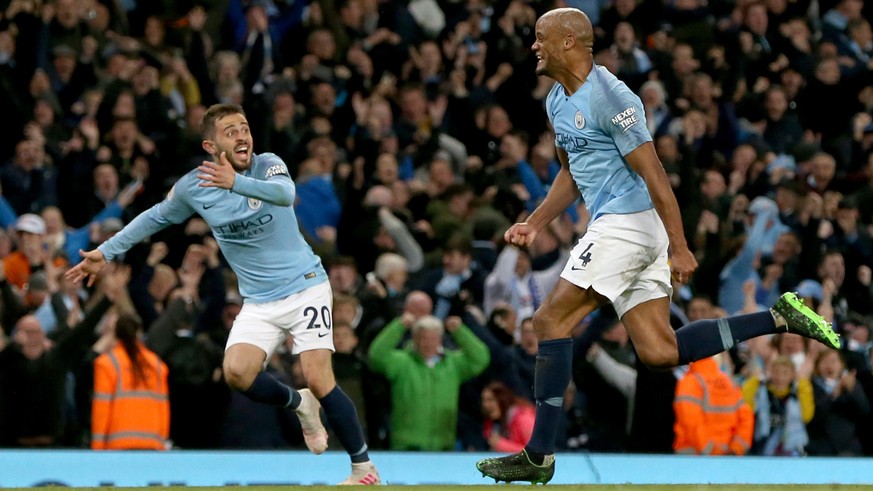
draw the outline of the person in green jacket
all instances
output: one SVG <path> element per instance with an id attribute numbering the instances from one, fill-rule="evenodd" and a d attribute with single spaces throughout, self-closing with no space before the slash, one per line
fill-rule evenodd
<path id="1" fill-rule="evenodd" d="M 444 323 L 436 317 L 428 315 L 417 318 L 409 312 L 391 321 L 373 341 L 369 350 L 369 359 L 372 370 L 385 374 L 392 386 L 391 450 L 445 451 L 454 449 L 460 384 L 484 371 L 490 361 L 489 348 L 457 317 L 448 317 Z M 453 336 L 460 350 L 443 351 L 444 330 Z M 409 328 L 412 332 L 412 344 L 406 349 L 397 347 Z"/>

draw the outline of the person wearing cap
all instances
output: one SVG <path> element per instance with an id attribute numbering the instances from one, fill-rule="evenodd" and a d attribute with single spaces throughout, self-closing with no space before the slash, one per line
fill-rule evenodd
<path id="1" fill-rule="evenodd" d="M 18 249 L 7 256 L 3 262 L 6 279 L 10 284 L 24 291 L 32 272 L 46 267 L 46 260 L 50 259 L 55 267 L 63 266 L 67 262 L 61 257 L 50 258 L 45 240 L 46 228 L 45 221 L 38 215 L 29 213 L 20 216 L 14 226 L 18 239 Z"/>

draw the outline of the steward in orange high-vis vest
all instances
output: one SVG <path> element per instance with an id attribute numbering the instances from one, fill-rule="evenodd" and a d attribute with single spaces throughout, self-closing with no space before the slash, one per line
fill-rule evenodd
<path id="1" fill-rule="evenodd" d="M 95 376 L 92 406 L 91 448 L 96 450 L 107 449 L 142 449 L 165 450 L 168 442 L 170 421 L 170 410 L 168 394 L 168 368 L 156 354 L 146 348 L 138 338 L 141 325 L 140 320 L 127 314 L 119 316 L 116 325 L 116 336 L 119 342 L 116 347 L 98 357 L 95 362 Z"/>
<path id="2" fill-rule="evenodd" d="M 741 390 L 728 375 L 721 371 L 715 356 L 690 363 L 688 372 L 677 384 L 674 402 L 675 420 L 674 428 L 675 436 L 673 447 L 676 453 L 710 455 L 744 455 L 751 447 L 753 433 L 754 419 L 753 413 L 744 400 Z"/>

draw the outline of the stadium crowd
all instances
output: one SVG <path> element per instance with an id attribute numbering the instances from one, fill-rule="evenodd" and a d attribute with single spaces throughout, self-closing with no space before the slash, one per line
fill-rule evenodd
<path id="1" fill-rule="evenodd" d="M 569 209 L 525 251 L 503 244 L 503 232 L 543 199 L 559 166 L 542 103 L 553 82 L 535 76 L 531 46 L 538 14 L 557 6 L 579 7 L 595 23 L 595 58 L 641 96 L 647 124 L 683 212 L 684 228 L 701 267 L 688 285 L 675 284 L 672 312 L 674 328 L 692 320 L 768 308 L 783 291 L 796 291 L 843 334 L 839 352 L 789 333 L 744 343 L 728 353 L 670 373 L 651 372 L 638 361 L 626 330 L 607 308 L 589 317 L 576 329 L 574 373 L 557 442 L 562 451 L 710 453 L 776 455 L 873 455 L 873 366 L 873 39 L 871 7 L 862 0 L 409 0 L 0 0 L 0 105 L 5 123 L 0 135 L 0 447 L 92 447 L 92 405 L 105 411 L 105 383 L 95 396 L 95 360 L 114 349 L 119 318 L 129 339 L 141 321 L 144 343 L 166 366 L 170 422 L 168 448 L 304 448 L 294 411 L 259 405 L 228 389 L 220 373 L 224 342 L 243 300 L 205 221 L 196 217 L 132 249 L 92 287 L 70 283 L 63 275 L 80 257 L 167 194 L 172 183 L 204 161 L 200 123 L 207 106 L 220 102 L 244 106 L 258 153 L 273 152 L 286 161 L 296 184 L 296 212 L 304 233 L 326 266 L 334 295 L 333 327 L 336 378 L 355 402 L 372 449 L 517 451 L 531 434 L 536 339 L 530 318 L 555 283 L 588 219 L 583 202 Z M 270 360 L 266 370 L 300 388 L 303 375 L 288 345 Z"/>

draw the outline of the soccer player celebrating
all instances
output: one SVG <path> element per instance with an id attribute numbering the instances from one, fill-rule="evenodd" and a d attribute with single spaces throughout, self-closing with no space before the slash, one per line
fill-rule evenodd
<path id="1" fill-rule="evenodd" d="M 680 211 L 662 165 L 655 152 L 640 99 L 605 68 L 593 65 L 593 28 L 585 13 L 568 7 L 546 12 L 537 22 L 532 50 L 537 56 L 536 74 L 552 77 L 556 82 L 547 97 L 546 110 L 556 134 L 556 145 L 561 167 L 545 199 L 524 223 L 516 223 L 505 233 L 506 242 L 518 246 L 530 246 L 539 231 L 581 195 L 591 215 L 590 225 L 576 245 L 556 287 L 534 315 L 534 325 L 539 341 L 535 378 L 536 419 L 533 434 L 522 453 L 479 461 L 476 468 L 498 481 L 525 481 L 547 483 L 553 476 L 556 426 L 571 373 L 572 343 L 571 330 L 597 307 L 611 302 L 626 327 L 642 361 L 652 368 L 666 368 L 709 357 L 749 338 L 781 331 L 796 332 L 838 349 L 839 337 L 826 321 L 809 309 L 792 293 L 785 293 L 770 310 L 731 318 L 694 321 L 674 333 L 669 324 L 669 303 L 672 292 L 671 275 L 680 283 L 688 281 L 698 265 L 683 236 Z"/>
<path id="2" fill-rule="evenodd" d="M 228 384 L 254 401 L 293 408 L 299 417 L 307 446 L 313 453 L 320 454 L 327 449 L 327 434 L 318 414 L 323 406 L 329 423 L 352 459 L 352 474 L 340 484 L 380 484 L 380 476 L 370 460 L 356 410 L 351 400 L 336 383 L 331 365 L 331 354 L 334 349 L 332 333 L 332 294 L 323 265 L 301 235 L 293 208 L 295 187 L 284 162 L 274 154 L 254 154 L 249 125 L 241 106 L 218 104 L 210 107 L 203 117 L 204 140 L 201 145 L 213 158 L 179 179 L 164 200 L 139 215 L 118 233 L 92 251 L 79 251 L 84 260 L 67 272 L 67 277 L 79 282 L 90 276 L 89 284 L 104 265 L 146 238 L 171 224 L 179 224 L 196 213 L 205 219 L 228 262 L 237 275 L 244 304 L 232 327 L 227 343 L 223 367 Z M 292 336 L 309 389 L 296 390 L 280 382 L 262 370 L 266 360 L 288 334 Z"/>

